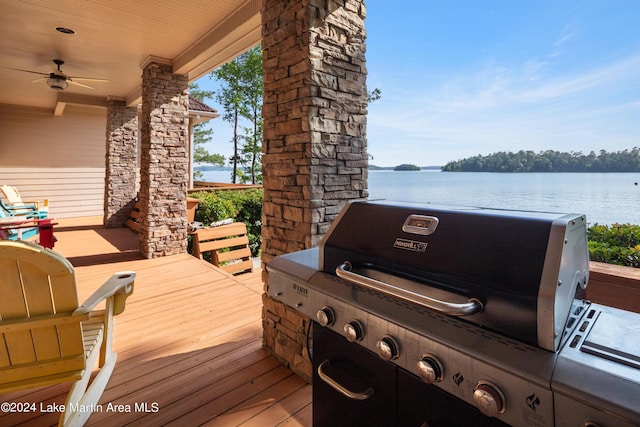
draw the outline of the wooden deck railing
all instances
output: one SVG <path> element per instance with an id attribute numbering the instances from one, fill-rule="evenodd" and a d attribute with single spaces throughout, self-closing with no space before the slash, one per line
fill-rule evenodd
<path id="1" fill-rule="evenodd" d="M 587 289 L 587 298 L 593 302 L 640 313 L 640 269 L 636 268 L 620 266 L 609 264 L 590 262 L 590 277 Z"/>
<path id="2" fill-rule="evenodd" d="M 262 188 L 262 185 L 246 184 L 236 184 L 215 182 L 195 181 L 193 183 L 193 188 L 188 190 L 189 194 L 201 191 L 209 191 L 232 190 L 241 190 L 255 188 Z"/>

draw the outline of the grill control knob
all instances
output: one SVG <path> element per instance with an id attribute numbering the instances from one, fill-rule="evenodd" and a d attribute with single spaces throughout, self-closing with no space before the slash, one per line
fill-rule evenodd
<path id="1" fill-rule="evenodd" d="M 330 306 L 325 306 L 317 312 L 316 316 L 318 323 L 324 327 L 330 326 L 334 324 L 335 320 L 335 312 Z"/>
<path id="2" fill-rule="evenodd" d="M 344 329 L 345 334 L 346 338 L 349 342 L 353 342 L 362 340 L 364 336 L 364 328 L 362 324 L 357 320 L 353 319 L 349 323 L 345 324 Z"/>
<path id="3" fill-rule="evenodd" d="M 490 417 L 494 417 L 506 411 L 506 401 L 504 395 L 496 385 L 490 382 L 481 380 L 477 384 L 473 396 L 475 404 L 482 413 Z"/>
<path id="4" fill-rule="evenodd" d="M 388 335 L 384 335 L 376 344 L 377 349 L 379 355 L 383 360 L 388 361 L 399 358 L 399 347 L 395 339 Z"/>
<path id="5" fill-rule="evenodd" d="M 443 380 L 443 369 L 441 364 L 437 358 L 429 354 L 425 354 L 417 364 L 418 373 L 421 378 L 425 383 L 430 384 Z"/>

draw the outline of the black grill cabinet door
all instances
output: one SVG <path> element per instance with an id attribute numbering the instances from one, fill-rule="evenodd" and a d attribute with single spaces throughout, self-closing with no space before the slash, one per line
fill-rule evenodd
<path id="1" fill-rule="evenodd" d="M 346 338 L 314 322 L 313 335 L 313 427 L 393 426 L 397 424 L 396 385 L 396 367 L 392 364 L 384 361 L 374 354 L 356 344 L 348 342 Z M 325 365 L 322 371 L 350 391 L 361 392 L 372 386 L 374 392 L 372 396 L 364 400 L 355 400 L 344 396 L 321 379 L 318 374 L 318 366 L 329 359 L 329 366 Z"/>
<path id="2" fill-rule="evenodd" d="M 421 427 L 425 426 L 434 427 L 496 427 L 508 425 L 495 418 L 486 417 L 475 407 L 431 385 L 426 384 L 416 377 L 401 369 L 398 369 L 398 386 L 399 392 L 398 399 L 399 421 L 398 425 L 405 427 Z"/>

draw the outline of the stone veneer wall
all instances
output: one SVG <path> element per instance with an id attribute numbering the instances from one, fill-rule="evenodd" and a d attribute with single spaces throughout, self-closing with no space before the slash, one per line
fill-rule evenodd
<path id="1" fill-rule="evenodd" d="M 263 25 L 262 35 L 264 82 L 263 118 L 264 122 L 263 161 L 263 262 L 269 262 L 274 256 L 316 246 L 347 201 L 367 197 L 367 178 L 366 123 L 367 105 L 364 20 L 366 12 L 363 0 L 264 0 L 262 13 Z M 263 314 L 264 344 L 275 356 L 307 380 L 311 381 L 311 365 L 307 352 L 307 339 L 309 319 L 273 300 L 265 292 Z M 265 286 L 268 286 L 268 276 L 264 275 Z"/>
<path id="2" fill-rule="evenodd" d="M 106 166 L 103 225 L 108 228 L 123 226 L 134 206 L 137 193 L 137 157 L 138 135 L 138 122 L 137 109 L 127 107 L 124 100 L 107 100 L 106 152 Z"/>
<path id="3" fill-rule="evenodd" d="M 142 89 L 142 107 L 140 185 L 139 199 L 140 203 L 140 251 L 147 259 L 186 252 L 187 244 L 187 209 L 186 205 L 189 176 L 188 93 L 188 77 L 173 74 L 171 65 L 150 62 L 143 68 Z"/>

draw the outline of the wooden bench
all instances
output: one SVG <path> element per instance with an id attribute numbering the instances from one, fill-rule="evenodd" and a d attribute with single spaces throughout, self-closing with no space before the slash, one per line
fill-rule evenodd
<path id="1" fill-rule="evenodd" d="M 203 253 L 211 253 L 211 262 L 215 265 L 228 272 L 233 274 L 252 271 L 253 265 L 247 232 L 246 225 L 241 222 L 236 222 L 230 224 L 217 227 L 199 229 L 194 233 L 193 246 L 194 255 L 203 260 Z"/>

